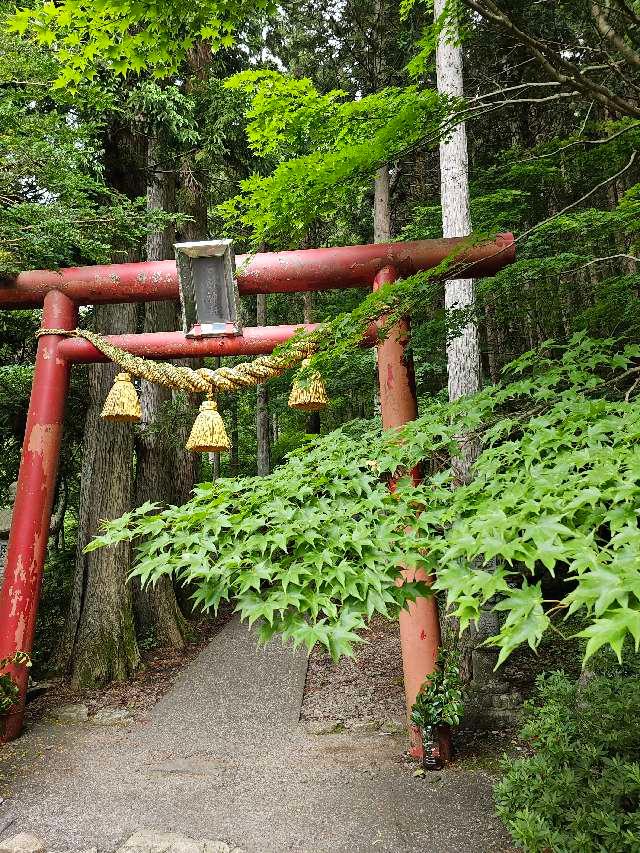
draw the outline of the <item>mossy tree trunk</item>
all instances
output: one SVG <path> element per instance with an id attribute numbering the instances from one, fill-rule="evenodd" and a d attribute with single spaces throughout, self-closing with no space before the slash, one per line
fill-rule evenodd
<path id="1" fill-rule="evenodd" d="M 89 369 L 89 405 L 85 423 L 76 562 L 72 597 L 58 652 L 59 666 L 70 676 L 74 686 L 90 687 L 128 678 L 140 661 L 134 626 L 131 591 L 126 581 L 130 564 L 130 549 L 127 543 L 87 554 L 82 551 L 98 530 L 102 519 L 112 519 L 131 509 L 133 478 L 133 433 L 129 425 L 110 423 L 100 418 L 101 409 L 117 369 L 110 365 L 92 365 Z M 101 306 L 95 310 L 95 325 L 101 332 L 118 333 L 131 332 L 135 327 L 135 306 Z"/>
<path id="2" fill-rule="evenodd" d="M 57 664 L 70 676 L 73 686 L 89 687 L 127 678 L 140 663 L 134 625 L 131 588 L 126 582 L 130 567 L 130 548 L 126 543 L 84 555 L 84 548 L 98 530 L 102 520 L 115 518 L 131 509 L 133 493 L 133 431 L 129 425 L 111 423 L 100 418 L 100 412 L 117 371 L 114 365 L 93 364 L 88 368 L 89 404 L 85 424 L 79 508 L 78 540 L 72 597 L 57 653 Z M 132 176 L 141 175 L 141 151 L 131 128 L 113 125 L 105 136 L 105 172 L 110 185 L 133 198 L 140 194 L 141 184 Z M 136 331 L 136 307 L 132 305 L 105 305 L 94 308 L 94 326 L 99 332 L 117 334 Z M 137 260 L 132 253 L 116 252 L 113 261 Z"/>

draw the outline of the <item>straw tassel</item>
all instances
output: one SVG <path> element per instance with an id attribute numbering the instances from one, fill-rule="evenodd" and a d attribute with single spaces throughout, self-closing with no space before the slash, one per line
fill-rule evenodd
<path id="1" fill-rule="evenodd" d="M 199 412 L 195 421 L 186 445 L 186 449 L 193 452 L 215 452 L 228 451 L 231 446 L 222 418 L 217 408 L 217 402 L 209 397 L 201 403 Z"/>
<path id="2" fill-rule="evenodd" d="M 113 385 L 106 399 L 100 416 L 110 421 L 138 423 L 141 419 L 141 408 L 139 399 L 129 373 L 123 372 L 117 374 Z"/>
<path id="3" fill-rule="evenodd" d="M 325 408 L 328 403 L 328 398 L 324 382 L 321 374 L 317 371 L 311 373 L 306 381 L 302 382 L 299 378 L 295 378 L 288 402 L 289 407 L 308 412 L 319 411 Z M 306 358 L 302 363 L 302 369 L 308 365 L 310 359 Z"/>

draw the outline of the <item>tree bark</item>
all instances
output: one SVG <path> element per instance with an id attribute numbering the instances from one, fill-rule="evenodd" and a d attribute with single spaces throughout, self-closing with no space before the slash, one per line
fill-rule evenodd
<path id="1" fill-rule="evenodd" d="M 270 474 L 270 423 L 268 401 L 268 386 L 264 383 L 257 386 L 256 395 L 256 419 L 257 441 L 257 472 L 260 477 Z M 256 317 L 258 326 L 264 326 L 267 322 L 267 303 L 265 294 L 259 294 L 256 298 Z"/>
<path id="2" fill-rule="evenodd" d="M 211 474 L 212 482 L 214 482 L 220 477 L 221 471 L 221 456 L 220 452 L 211 452 L 209 455 L 209 460 L 211 467 Z M 213 358 L 214 369 L 221 367 L 221 358 L 217 356 Z M 232 447 L 232 453 L 237 451 L 232 437 L 231 436 Z"/>
<path id="3" fill-rule="evenodd" d="M 303 292 L 303 323 L 308 324 L 313 323 L 314 294 L 313 291 Z M 306 426 L 306 433 L 310 435 L 318 435 L 321 431 L 321 424 L 320 411 L 315 412 L 310 412 L 307 417 Z"/>
<path id="4" fill-rule="evenodd" d="M 444 237 L 465 236 L 471 232 L 466 128 L 463 123 L 458 125 L 440 145 L 441 201 Z M 471 320 L 465 323 L 459 333 L 447 342 L 448 385 L 449 399 L 454 400 L 462 396 L 475 393 L 480 387 L 480 357 L 477 323 Z M 440 34 L 436 54 L 437 85 L 439 92 L 458 97 L 464 95 L 462 49 L 447 32 Z M 454 320 L 456 312 L 472 309 L 475 303 L 474 281 L 470 279 L 448 280 L 445 285 L 445 309 Z M 477 447 L 471 447 L 468 442 L 462 441 L 460 458 L 457 467 L 458 476 L 464 483 L 469 479 L 471 467 L 477 453 Z M 436 0 L 434 10 L 436 18 L 443 12 L 446 0 Z"/>
<path id="5" fill-rule="evenodd" d="M 376 171 L 374 183 L 374 208 L 373 212 L 374 236 L 374 243 L 385 243 L 390 241 L 392 230 L 391 207 L 391 189 L 389 165 L 385 164 Z M 376 367 L 375 374 L 373 405 L 373 412 L 376 417 L 381 417 L 380 392 L 378 370 L 378 351 L 375 347 L 374 354 Z"/>
<path id="6" fill-rule="evenodd" d="M 134 627 L 131 592 L 127 580 L 131 550 L 126 543 L 84 554 L 83 549 L 97 532 L 103 519 L 113 519 L 130 510 L 132 505 L 132 479 L 133 433 L 129 425 L 108 422 L 100 418 L 100 411 L 117 371 L 114 365 L 92 365 L 89 369 L 89 401 L 84 434 L 75 574 L 70 606 L 57 653 L 57 664 L 70 676 L 74 687 L 90 687 L 128 678 L 140 662 Z M 95 308 L 95 326 L 102 332 L 120 334 L 135 330 L 135 305 L 113 306 Z"/>
<path id="7" fill-rule="evenodd" d="M 165 503 L 173 502 L 175 489 L 172 444 L 155 426 L 162 409 L 172 398 L 171 390 L 143 380 L 140 391 L 142 418 L 137 434 L 136 449 L 135 506 L 139 506 L 147 501 Z M 154 585 L 142 589 L 138 581 L 134 585 L 134 608 L 139 636 L 152 636 L 161 646 L 184 647 L 188 624 L 179 608 L 171 578 L 163 577 Z M 148 172 L 147 205 L 149 210 L 162 210 L 170 212 L 175 209 L 175 175 L 161 166 L 161 149 L 157 138 L 152 134 L 148 141 L 147 168 Z M 170 302 L 151 302 L 144 305 L 144 332 L 170 331 L 176 328 L 177 316 L 175 304 Z M 147 240 L 147 261 L 170 259 L 174 254 L 175 228 L 169 223 L 164 229 L 149 234 Z"/>
<path id="8" fill-rule="evenodd" d="M 74 687 L 89 687 L 127 678 L 139 664 L 139 652 L 135 635 L 131 590 L 127 582 L 130 563 L 130 548 L 125 543 L 88 554 L 83 553 L 84 548 L 96 533 L 102 520 L 116 518 L 131 509 L 133 492 L 133 432 L 130 426 L 101 420 L 100 412 L 117 371 L 115 365 L 95 365 L 88 367 L 89 404 L 85 422 L 79 507 L 79 517 L 75 572 L 71 601 L 56 656 L 57 666 L 70 676 Z M 105 173 L 110 185 L 132 197 L 141 194 L 142 187 L 131 177 L 140 173 L 140 152 L 130 129 L 112 126 L 105 137 Z M 136 330 L 136 307 L 132 305 L 103 305 L 94 308 L 95 328 L 101 332 L 120 334 Z M 114 261 L 122 261 L 124 252 L 114 254 Z M 126 260 L 136 260 L 130 252 Z"/>
<path id="9" fill-rule="evenodd" d="M 392 225 L 391 214 L 390 187 L 390 173 L 388 163 L 377 170 L 375 177 L 374 192 L 374 243 L 381 243 L 389 242 L 391 238 Z"/>
<path id="10" fill-rule="evenodd" d="M 457 647 L 460 654 L 460 672 L 463 682 L 467 684 L 467 698 L 472 705 L 476 720 L 490 717 L 493 693 L 505 690 L 505 685 L 496 683 L 487 673 L 492 673 L 497 657 L 495 650 L 480 647 L 481 642 L 496 632 L 497 613 L 486 609 L 482 614 L 477 627 L 472 626 L 460 637 L 458 621 L 450 617 L 444 619 L 442 629 L 444 645 Z M 440 145 L 441 199 L 444 237 L 465 236 L 471 232 L 467 142 L 465 125 L 460 123 Z M 448 391 L 450 401 L 477 392 L 480 387 L 480 355 L 478 330 L 476 319 L 467 319 L 459 332 L 447 342 Z M 447 29 L 439 35 L 436 56 L 437 87 L 439 92 L 457 97 L 463 97 L 463 54 L 455 33 Z M 473 279 L 447 281 L 445 285 L 445 309 L 456 325 L 455 312 L 473 310 L 475 306 L 475 289 Z M 472 476 L 472 466 L 480 450 L 479 443 L 461 435 L 459 439 L 460 453 L 452 463 L 459 484 L 469 482 Z M 447 0 L 435 0 L 434 12 L 436 19 L 443 11 Z"/>
<path id="11" fill-rule="evenodd" d="M 230 418 L 231 422 L 230 433 L 230 438 L 231 444 L 229 466 L 229 474 L 233 477 L 238 476 L 239 470 L 239 446 L 238 448 L 239 439 L 238 400 L 237 395 L 233 394 L 229 401 Z"/>
<path id="12" fill-rule="evenodd" d="M 179 210 L 190 218 L 180 228 L 180 239 L 184 241 L 204 240 L 208 238 L 208 195 L 204 175 L 199 172 L 192 155 L 181 158 L 180 177 Z M 200 474 L 200 456 L 183 449 L 192 425 L 190 419 L 186 417 L 176 437 L 177 447 L 174 454 L 173 482 L 174 486 L 172 500 L 177 504 L 182 504 L 189 500 L 194 484 L 198 481 Z M 204 72 L 207 62 L 211 60 L 209 50 L 193 50 L 196 64 L 194 74 L 198 75 Z M 195 395 L 183 394 L 189 404 L 195 409 L 201 400 Z M 181 362 L 195 368 L 202 366 L 202 361 L 198 359 L 189 359 Z M 174 397 L 182 396 L 182 392 L 174 392 Z"/>

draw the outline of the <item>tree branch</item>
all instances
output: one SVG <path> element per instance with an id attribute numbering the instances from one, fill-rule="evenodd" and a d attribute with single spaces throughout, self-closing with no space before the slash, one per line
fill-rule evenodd
<path id="1" fill-rule="evenodd" d="M 640 67 L 640 56 L 616 31 L 610 22 L 604 10 L 609 8 L 606 0 L 604 8 L 595 0 L 593 0 L 591 7 L 591 13 L 597 28 L 602 37 L 608 41 L 630 62 L 635 66 Z"/>
<path id="2" fill-rule="evenodd" d="M 634 122 L 608 137 L 595 140 L 578 140 L 567 144 L 549 153 L 523 159 L 522 162 L 528 162 L 534 160 L 538 160 L 553 157 L 566 150 L 579 145 L 590 146 L 602 145 L 607 144 L 630 130 L 640 127 L 640 122 Z"/>
<path id="3" fill-rule="evenodd" d="M 588 77 L 574 64 L 552 49 L 544 42 L 519 28 L 503 10 L 490 0 L 463 0 L 464 4 L 482 17 L 504 29 L 522 44 L 526 46 L 553 79 L 563 86 L 569 86 L 582 95 L 589 95 L 613 111 L 640 119 L 640 107 L 620 96 Z"/>

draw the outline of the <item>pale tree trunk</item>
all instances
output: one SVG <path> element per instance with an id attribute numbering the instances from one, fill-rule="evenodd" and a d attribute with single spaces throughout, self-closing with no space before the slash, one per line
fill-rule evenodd
<path id="1" fill-rule="evenodd" d="M 174 457 L 171 452 L 172 442 L 157 429 L 156 421 L 162 409 L 171 399 L 172 390 L 143 380 L 140 391 L 142 418 L 136 439 L 136 473 L 134 494 L 136 507 L 146 502 L 171 503 L 174 497 Z M 188 625 L 179 608 L 171 578 L 163 577 L 154 585 L 141 589 L 139 582 L 134 585 L 134 604 L 138 633 L 143 636 L 151 634 L 160 645 L 183 648 Z M 149 176 L 147 190 L 147 205 L 149 210 L 162 210 L 170 212 L 175 209 L 175 175 L 162 165 L 161 149 L 155 136 L 149 136 L 147 168 Z M 144 305 L 144 332 L 173 331 L 177 327 L 176 305 L 172 302 L 149 302 Z M 170 223 L 163 230 L 149 234 L 147 240 L 147 261 L 168 260 L 174 253 L 175 230 Z"/>
<path id="2" fill-rule="evenodd" d="M 461 122 L 440 145 L 441 201 L 444 237 L 463 237 L 471 233 L 471 223 L 469 199 L 467 140 L 465 124 Z M 464 325 L 460 334 L 452 338 L 447 345 L 448 383 L 449 399 L 454 400 L 464 395 L 476 393 L 480 386 L 480 361 L 477 323 L 470 321 Z M 436 62 L 438 92 L 458 97 L 464 96 L 462 49 L 447 39 L 446 34 L 441 34 L 437 45 Z M 463 310 L 473 308 L 475 300 L 473 279 L 458 279 L 445 282 L 445 307 L 447 311 Z M 435 17 L 442 13 L 446 0 L 435 0 Z M 464 474 L 468 476 L 473 459 L 465 459 Z"/>
<path id="3" fill-rule="evenodd" d="M 257 474 L 263 476 L 270 474 L 270 423 L 268 401 L 268 389 L 266 383 L 257 385 L 256 396 L 256 419 L 257 441 Z M 258 326 L 264 326 L 267 322 L 267 303 L 265 294 L 258 294 L 256 298 L 256 317 Z"/>
<path id="4" fill-rule="evenodd" d="M 84 432 L 75 573 L 69 608 L 57 651 L 56 660 L 59 667 L 69 675 L 74 686 L 89 687 L 127 678 L 139 664 L 139 652 L 135 635 L 131 590 L 127 582 L 130 565 L 130 547 L 125 543 L 84 555 L 84 548 L 97 532 L 103 519 L 115 519 L 132 508 L 133 478 L 133 431 L 129 425 L 110 423 L 99 416 L 117 370 L 114 365 L 94 364 L 88 368 L 89 403 Z M 113 127 L 106 137 L 105 158 L 107 182 L 116 189 L 134 196 L 142 189 L 132 183 L 131 174 L 139 174 L 140 155 L 131 132 Z M 134 305 L 103 305 L 94 308 L 95 329 L 103 333 L 120 334 L 135 331 L 137 310 Z M 132 253 L 125 259 L 122 252 L 114 255 L 114 261 L 136 260 Z"/>
<path id="5" fill-rule="evenodd" d="M 461 656 L 460 665 L 461 675 L 467 686 L 467 718 L 481 723 L 490 722 L 497 692 L 504 692 L 507 686 L 494 680 L 493 671 L 497 656 L 493 649 L 478 647 L 483 640 L 499 631 L 498 614 L 486 609 L 482 614 L 477 628 L 471 628 L 458 638 L 458 626 L 453 618 L 445 618 L 443 628 L 444 645 L 457 645 Z M 471 233 L 466 126 L 462 122 L 440 143 L 441 201 L 444 237 L 464 237 Z M 477 392 L 480 387 L 480 360 L 478 328 L 475 319 L 468 319 L 459 332 L 447 342 L 448 389 L 450 401 Z M 437 87 L 440 93 L 463 98 L 463 54 L 454 34 L 448 29 L 439 36 L 436 54 Z M 460 325 L 458 311 L 472 311 L 475 306 L 474 280 L 469 279 L 447 281 L 445 285 L 445 309 L 450 315 L 456 328 Z M 472 466 L 480 450 L 478 443 L 461 434 L 459 456 L 452 462 L 459 483 L 469 482 L 472 476 Z M 446 0 L 435 0 L 434 11 L 436 18 L 443 12 Z"/>
<path id="6" fill-rule="evenodd" d="M 390 241 L 392 229 L 391 210 L 391 193 L 390 172 L 388 164 L 384 164 L 376 171 L 374 183 L 374 206 L 373 213 L 374 243 L 385 243 Z M 375 375 L 373 405 L 373 412 L 376 417 L 381 417 L 379 380 L 378 371 L 378 351 L 376 346 L 374 350 L 375 364 Z"/>
<path id="7" fill-rule="evenodd" d="M 377 170 L 375 177 L 374 192 L 374 243 L 381 243 L 389 242 L 391 238 L 391 212 L 390 189 L 390 171 L 387 163 Z"/>

